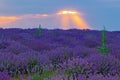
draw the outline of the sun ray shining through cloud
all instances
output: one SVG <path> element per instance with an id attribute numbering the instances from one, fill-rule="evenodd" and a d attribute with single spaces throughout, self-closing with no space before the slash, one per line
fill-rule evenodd
<path id="1" fill-rule="evenodd" d="M 11 26 L 9 25 L 13 26 L 15 25 L 19 26 L 16 24 L 23 24 L 27 26 L 27 25 L 30 26 L 35 25 L 35 23 L 37 24 L 41 24 L 53 27 L 54 25 L 56 28 L 67 29 L 73 28 L 82 29 L 86 29 L 90 28 L 87 24 L 87 22 L 80 16 L 81 14 L 80 12 L 72 10 L 63 10 L 59 11 L 57 13 L 49 14 L 47 14 L 43 13 L 45 14 L 27 14 L 23 15 L 11 16 L 0 16 L 0 26 Z"/>
<path id="2" fill-rule="evenodd" d="M 91 0 L 75 0 L 77 1 L 71 0 L 60 0 L 59 2 L 56 0 L 0 0 L 0 16 L 4 16 L 8 17 L 9 16 L 14 16 L 21 19 L 13 20 L 14 19 L 9 20 L 6 20 L 0 19 L 0 27 L 3 27 L 4 24 L 4 28 L 11 28 L 19 26 L 17 27 L 21 28 L 36 28 L 38 24 L 44 25 L 44 28 L 51 29 L 60 28 L 58 29 L 63 29 L 63 25 L 66 28 L 70 29 L 73 28 L 81 28 L 80 23 L 76 22 L 72 17 L 69 17 L 69 20 L 65 18 L 67 20 L 65 25 L 65 20 L 63 20 L 62 16 L 60 18 L 60 15 L 75 15 L 80 15 L 79 18 L 83 20 L 87 24 L 88 28 L 92 29 L 101 30 L 103 25 L 108 26 L 106 27 L 110 30 L 120 30 L 120 22 L 119 24 L 120 18 L 118 17 L 120 13 L 120 0 Z M 81 17 L 81 13 L 83 13 L 83 14 Z M 69 26 L 66 26 L 67 25 Z"/>
<path id="3" fill-rule="evenodd" d="M 75 28 L 82 29 L 89 29 L 90 28 L 85 20 L 81 17 L 79 12 L 71 10 L 62 10 L 60 11 L 56 14 L 61 15 L 62 19 L 61 23 L 62 21 L 61 25 L 62 23 L 62 28 L 64 29 L 68 29 L 72 27 L 70 22 L 72 21 L 72 25 L 75 25 Z"/>
<path id="4" fill-rule="evenodd" d="M 81 29 L 89 29 L 90 28 L 86 22 L 85 23 L 85 19 L 84 21 L 83 18 L 78 15 L 71 15 L 71 19 L 74 24 L 76 27 L 76 28 Z"/>
<path id="5" fill-rule="evenodd" d="M 59 15 L 64 14 L 77 14 L 79 12 L 67 10 L 62 10 L 60 11 L 56 14 L 61 14 Z"/>
<path id="6" fill-rule="evenodd" d="M 61 15 L 61 25 L 62 29 L 69 29 L 69 23 L 70 25 L 69 19 L 69 15 Z"/>

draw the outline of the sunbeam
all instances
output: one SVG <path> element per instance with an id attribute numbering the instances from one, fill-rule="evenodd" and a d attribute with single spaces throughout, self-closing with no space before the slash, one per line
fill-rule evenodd
<path id="1" fill-rule="evenodd" d="M 63 29 L 68 29 L 72 27 L 71 24 L 76 26 L 75 27 L 75 28 L 82 29 L 89 29 L 90 28 L 84 19 L 81 17 L 79 12 L 70 10 L 62 10 L 60 11 L 56 14 L 60 15 L 61 19 L 61 24 Z"/>
<path id="2" fill-rule="evenodd" d="M 71 19 L 75 26 L 79 29 L 88 29 L 89 27 L 87 23 L 82 19 L 84 18 L 82 18 L 78 15 L 71 15 Z"/>
<path id="3" fill-rule="evenodd" d="M 69 17 L 70 19 L 69 15 L 61 15 L 61 27 L 64 29 L 69 29 L 69 23 L 70 25 Z"/>

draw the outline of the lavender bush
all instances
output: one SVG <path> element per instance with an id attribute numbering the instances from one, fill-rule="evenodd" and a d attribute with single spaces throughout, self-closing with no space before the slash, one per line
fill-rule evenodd
<path id="1" fill-rule="evenodd" d="M 120 54 L 119 56 L 120 50 L 120 46 L 119 48 L 120 42 L 120 36 L 119 38 L 120 33 L 119 31 L 111 32 L 107 31 L 106 33 L 107 39 L 106 45 L 111 49 L 109 54 L 107 55 L 100 55 L 97 49 L 97 46 L 100 46 L 101 38 L 101 31 L 89 30 L 78 30 L 74 29 L 68 30 L 62 30 L 58 29 L 52 30 L 42 29 L 42 35 L 40 35 L 40 39 L 37 34 L 36 36 L 37 29 L 16 29 L 12 28 L 14 29 L 0 29 L 0 34 L 4 33 L 4 39 L 0 39 L 0 76 L 4 74 L 10 78 L 14 79 L 17 75 L 21 75 L 25 77 L 25 79 L 30 78 L 34 80 L 34 79 L 33 75 L 37 74 L 38 76 L 38 80 L 42 77 L 42 79 L 47 78 L 45 79 L 52 80 L 86 80 L 94 80 L 98 79 L 107 80 L 113 79 L 111 80 L 119 80 L 120 70 Z M 54 75 L 49 76 L 45 73 L 44 74 L 45 71 L 49 73 L 49 71 L 55 72 L 54 73 Z M 46 76 L 42 76 L 40 75 L 45 75 L 46 74 Z M 6 70 L 7 74 L 4 72 Z M 8 80 L 10 79 L 5 79 Z"/>
<path id="2" fill-rule="evenodd" d="M 12 79 L 8 74 L 6 71 L 2 71 L 4 72 L 0 72 L 0 80 L 12 80 Z"/>

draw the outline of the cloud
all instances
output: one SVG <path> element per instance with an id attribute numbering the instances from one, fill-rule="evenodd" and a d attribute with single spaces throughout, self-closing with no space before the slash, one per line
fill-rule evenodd
<path id="1" fill-rule="evenodd" d="M 19 18 L 15 16 L 0 16 L 0 25 L 6 25 L 12 22 L 14 22 L 20 19 L 21 18 Z"/>
<path id="2" fill-rule="evenodd" d="M 0 16 L 0 25 L 7 25 L 14 22 L 19 21 L 26 19 L 40 18 L 46 17 L 50 16 L 47 14 L 26 14 L 26 15 L 12 16 Z"/>
<path id="3" fill-rule="evenodd" d="M 27 15 L 18 16 L 23 19 L 28 18 L 41 18 L 51 16 L 48 14 L 25 14 Z"/>
<path id="4" fill-rule="evenodd" d="M 51 14 L 29 14 L 14 16 L 0 16 L 0 20 L 1 20 L 0 26 L 4 26 L 4 28 L 9 27 L 19 27 L 24 28 L 24 27 L 26 28 L 38 26 L 40 24 L 44 26 L 45 29 L 46 27 L 50 29 L 53 28 L 60 28 L 65 29 L 65 28 L 67 24 L 68 29 L 70 28 L 77 27 L 75 28 L 80 28 L 80 29 L 88 26 L 85 24 L 87 24 L 83 19 L 83 18 L 79 16 L 83 16 L 83 13 L 76 12 L 74 11 L 69 11 L 71 10 L 67 11 L 62 11 L 63 14 L 60 14 L 61 11 L 56 12 Z M 70 17 L 67 19 L 63 17 L 68 17 L 66 16 Z M 68 23 L 68 24 L 64 22 L 71 22 L 73 23 Z M 63 13 L 65 12 L 65 14 Z"/>
<path id="5" fill-rule="evenodd" d="M 22 27 L 20 28 L 26 28 L 35 27 L 39 25 L 40 24 L 42 24 L 44 26 L 49 26 L 48 28 L 52 28 L 50 26 L 52 26 L 53 27 L 54 25 L 54 29 L 58 24 L 59 26 L 59 21 L 56 17 L 55 14 L 26 14 L 24 15 L 10 16 L 0 16 L 0 26 L 4 28 L 12 28 L 10 27 L 14 28 L 13 27 L 15 28 L 20 27 L 18 28 Z"/>

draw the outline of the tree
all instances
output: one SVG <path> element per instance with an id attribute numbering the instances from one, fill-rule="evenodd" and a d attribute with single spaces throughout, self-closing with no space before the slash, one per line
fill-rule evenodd
<path id="1" fill-rule="evenodd" d="M 37 32 L 37 33 L 40 38 L 42 31 L 42 30 L 41 26 L 40 24 Z"/>
<path id="2" fill-rule="evenodd" d="M 105 34 L 106 30 L 104 26 L 104 29 L 102 31 L 102 36 L 101 45 L 102 46 L 98 47 L 99 52 L 102 54 L 107 54 L 111 51 L 110 50 L 106 45 L 106 38 Z"/>

